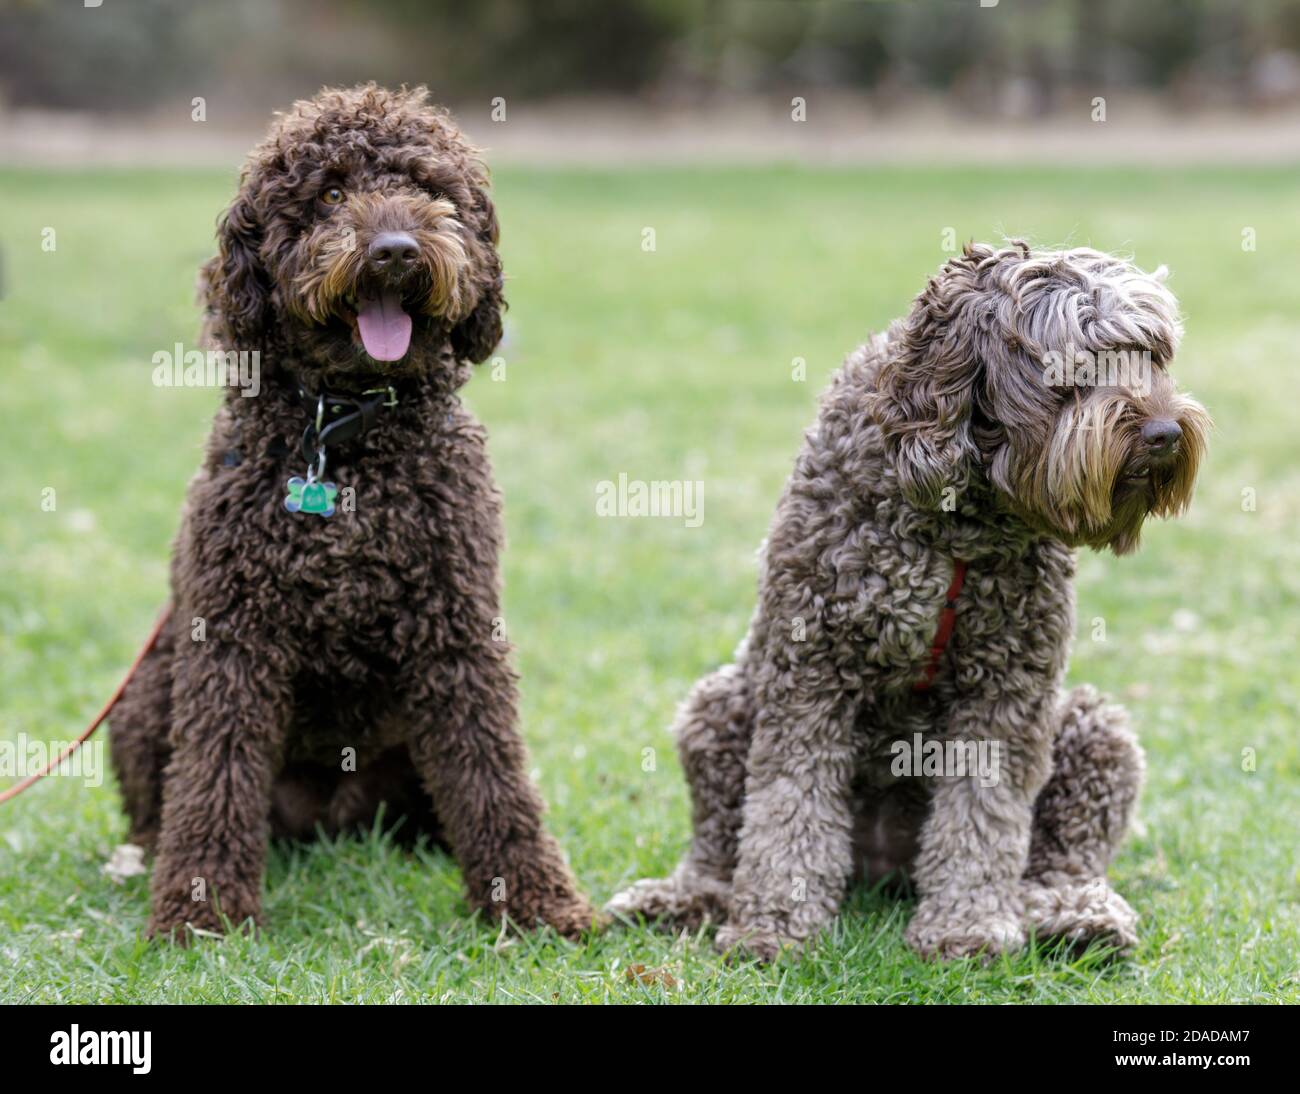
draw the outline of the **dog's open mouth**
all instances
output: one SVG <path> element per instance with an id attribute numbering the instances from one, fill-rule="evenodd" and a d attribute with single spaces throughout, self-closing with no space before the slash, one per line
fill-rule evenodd
<path id="1" fill-rule="evenodd" d="M 360 291 L 357 297 L 348 301 L 353 311 L 354 331 L 368 355 L 376 361 L 395 362 L 404 357 L 410 346 L 413 322 L 404 302 L 402 293 L 395 289 L 379 289 L 367 288 Z"/>
<path id="2" fill-rule="evenodd" d="M 1118 476 L 1116 485 L 1130 490 L 1141 489 L 1150 490 L 1157 486 L 1166 476 L 1166 470 L 1154 464 L 1141 453 L 1135 453 L 1126 463 Z"/>

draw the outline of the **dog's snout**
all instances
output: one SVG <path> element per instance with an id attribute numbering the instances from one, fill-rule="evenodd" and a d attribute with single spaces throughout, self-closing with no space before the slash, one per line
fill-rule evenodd
<path id="1" fill-rule="evenodd" d="M 419 255 L 419 248 L 414 238 L 406 232 L 382 232 L 374 238 L 367 249 L 367 262 L 372 272 L 389 277 L 401 277 L 413 267 Z"/>
<path id="2" fill-rule="evenodd" d="M 1158 460 L 1169 457 L 1176 453 L 1182 436 L 1182 430 L 1178 423 L 1170 419 L 1154 419 L 1145 423 L 1141 429 L 1141 436 L 1151 458 Z"/>

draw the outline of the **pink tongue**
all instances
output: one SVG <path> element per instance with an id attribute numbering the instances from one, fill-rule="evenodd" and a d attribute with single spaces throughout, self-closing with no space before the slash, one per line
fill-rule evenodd
<path id="1" fill-rule="evenodd" d="M 409 348 L 412 326 L 412 318 L 402 310 L 399 294 L 390 291 L 377 298 L 369 298 L 361 300 L 357 316 L 358 327 L 366 352 L 377 361 L 396 361 L 403 357 Z"/>

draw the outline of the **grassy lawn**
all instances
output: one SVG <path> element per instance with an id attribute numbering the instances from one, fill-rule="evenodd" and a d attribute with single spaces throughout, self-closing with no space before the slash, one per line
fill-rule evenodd
<path id="1" fill-rule="evenodd" d="M 101 868 L 126 831 L 115 788 L 53 778 L 0 809 L 0 1000 L 53 1002 L 514 1001 L 1129 1002 L 1300 1001 L 1300 678 L 1295 661 L 1300 599 L 1300 445 L 1292 388 L 1300 330 L 1293 256 L 1300 252 L 1300 177 L 1294 170 L 1072 171 L 1044 169 L 811 171 L 794 168 L 617 172 L 501 171 L 496 180 L 511 303 L 502 383 L 481 369 L 466 397 L 488 426 L 507 505 L 506 604 L 523 680 L 523 728 L 555 830 L 584 885 L 599 902 L 632 879 L 669 870 L 689 836 L 686 793 L 666 726 L 693 679 L 730 656 L 754 604 L 754 555 L 819 389 L 848 349 L 903 310 L 941 259 L 946 227 L 960 239 L 1011 236 L 1129 250 L 1143 266 L 1168 263 L 1188 321 L 1176 374 L 1213 412 L 1218 426 L 1193 512 L 1178 524 L 1151 526 L 1138 557 L 1083 557 L 1072 681 L 1090 680 L 1129 703 L 1149 754 L 1140 825 L 1112 873 L 1141 916 L 1142 944 L 1133 959 L 1115 964 L 1040 950 L 991 965 L 922 963 L 900 937 L 911 907 L 862 891 L 806 958 L 769 967 L 728 966 L 702 937 L 617 929 L 581 947 L 544 935 L 512 940 L 467 917 L 454 862 L 438 852 L 403 853 L 378 836 L 271 853 L 263 934 L 178 950 L 141 941 L 149 906 L 146 876 L 114 883 Z M 0 736 L 68 740 L 115 686 L 165 596 L 168 546 L 217 394 L 152 387 L 150 355 L 195 336 L 194 270 L 211 249 L 213 220 L 233 191 L 233 173 L 1 173 L 5 295 L 0 307 Z M 704 521 L 596 518 L 596 482 L 628 478 L 704 480 Z M 642 982 L 625 971 L 633 964 L 668 973 Z M 807 382 L 791 381 L 792 359 L 806 360 Z M 56 250 L 41 249 L 44 228 L 56 230 Z"/>

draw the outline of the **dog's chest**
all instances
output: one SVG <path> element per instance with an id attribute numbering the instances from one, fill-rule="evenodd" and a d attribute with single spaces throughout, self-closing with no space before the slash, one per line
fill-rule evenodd
<path id="1" fill-rule="evenodd" d="M 345 635 L 374 624 L 392 624 L 416 611 L 434 611 L 440 550 L 436 513 L 417 493 L 392 487 L 380 477 L 355 476 L 344 469 L 336 477 L 340 503 L 331 517 L 285 512 L 277 516 L 289 548 L 282 589 L 323 635 Z"/>
<path id="2" fill-rule="evenodd" d="M 909 580 L 904 584 L 890 578 L 891 568 L 884 559 L 854 575 L 841 575 L 841 592 L 852 584 L 858 586 L 850 606 L 848 631 L 856 660 L 862 667 L 870 694 L 909 693 L 928 684 L 932 674 L 937 675 L 945 668 L 956 640 L 959 617 L 969 613 L 971 605 L 962 601 L 962 590 L 954 590 L 955 561 L 935 552 L 919 566 L 916 559 L 908 560 Z"/>
<path id="3" fill-rule="evenodd" d="M 922 559 L 909 555 L 898 564 L 898 572 L 907 572 L 908 581 L 897 580 L 887 558 L 856 576 L 862 588 L 855 600 L 850 628 L 857 662 L 863 667 L 867 703 L 904 706 L 990 685 L 1000 663 L 1005 670 L 1009 649 L 1021 649 L 1022 661 L 1042 662 L 1046 670 L 1068 638 L 1070 623 L 1068 587 L 1060 596 L 1045 595 L 1035 564 L 1026 559 L 985 557 L 965 560 L 934 551 Z"/>
<path id="4" fill-rule="evenodd" d="M 346 665 L 362 655 L 381 660 L 390 647 L 432 627 L 441 608 L 447 519 L 420 483 L 380 465 L 360 468 L 342 462 L 325 476 L 337 488 L 331 515 L 286 508 L 290 470 L 278 465 L 217 470 L 194 484 L 186 518 L 189 551 L 195 565 L 185 567 L 181 577 L 197 606 L 229 603 L 232 609 L 251 596 L 265 602 L 287 638 L 304 646 L 304 654 L 317 659 L 336 658 Z"/>

